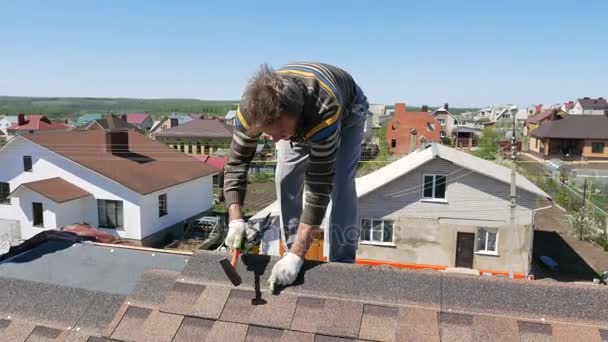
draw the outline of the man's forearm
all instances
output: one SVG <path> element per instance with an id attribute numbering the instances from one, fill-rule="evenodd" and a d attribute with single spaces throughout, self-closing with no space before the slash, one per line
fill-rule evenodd
<path id="1" fill-rule="evenodd" d="M 295 254 L 303 259 L 305 255 L 310 247 L 314 238 L 314 234 L 319 231 L 319 226 L 313 226 L 308 224 L 300 223 L 295 240 L 291 247 L 290 252 Z"/>
<path id="2" fill-rule="evenodd" d="M 232 221 L 236 219 L 241 219 L 243 218 L 241 205 L 234 203 L 236 204 L 231 204 L 228 209 L 228 222 Z"/>

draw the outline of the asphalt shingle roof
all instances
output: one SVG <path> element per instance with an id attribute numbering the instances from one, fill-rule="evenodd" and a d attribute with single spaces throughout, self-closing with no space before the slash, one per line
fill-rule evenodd
<path id="1" fill-rule="evenodd" d="M 27 139 L 100 174 L 115 181 L 140 194 L 146 194 L 190 181 L 205 176 L 215 174 L 220 171 L 212 166 L 198 161 L 163 144 L 150 139 L 143 135 L 133 131 L 128 131 L 128 152 L 120 154 L 114 154 L 106 150 L 106 130 L 91 130 L 85 131 L 75 130 L 67 132 L 53 132 L 42 134 L 30 134 L 17 137 Z M 10 143 L 2 148 L 11 149 Z"/>
<path id="2" fill-rule="evenodd" d="M 219 120 L 213 119 L 194 119 L 192 120 L 156 134 L 156 136 L 163 137 L 201 137 L 224 138 L 231 138 L 233 133 L 233 127 Z"/>
<path id="3" fill-rule="evenodd" d="M 14 193 L 21 187 L 25 187 L 46 197 L 47 198 L 52 200 L 57 203 L 61 203 L 80 198 L 91 195 L 89 192 L 59 177 L 55 177 L 32 182 L 23 183 L 12 193 Z"/>
<path id="4" fill-rule="evenodd" d="M 189 257 L 183 271 L 150 269 L 144 272 L 130 294 L 125 296 L 49 283 L 8 278 L 0 275 L 0 317 L 0 341 L 25 341 L 56 338 L 67 341 L 133 341 L 405 341 L 556 340 L 571 340 L 578 337 L 586 341 L 599 341 L 608 334 L 604 328 L 608 322 L 607 292 L 604 286 L 546 283 L 412 270 L 329 263 L 306 263 L 304 272 L 294 286 L 283 289 L 278 295 L 272 295 L 264 288 L 270 271 L 277 261 L 276 257 L 244 255 L 239 262 L 238 270 L 245 282 L 238 288 L 234 288 L 223 273 L 217 261 L 227 253 L 202 251 Z M 256 275 L 263 287 L 260 292 L 263 302 L 254 306 Z M 23 262 L 18 264 L 26 273 L 30 264 Z M 107 250 L 121 247 L 95 246 Z M 94 263 L 88 263 L 88 267 L 102 269 Z M 114 254 L 108 253 L 104 258 L 116 258 Z M 147 254 L 151 251 L 132 251 Z"/>
<path id="5" fill-rule="evenodd" d="M 606 99 L 602 98 L 581 98 L 577 100 L 581 105 L 583 108 L 588 109 L 586 108 L 595 109 L 608 109 L 608 102 Z"/>
<path id="6" fill-rule="evenodd" d="M 565 115 L 560 119 L 547 122 L 543 124 L 536 129 L 530 132 L 530 136 L 541 138 L 585 139 L 608 139 L 608 117 L 603 115 Z"/>

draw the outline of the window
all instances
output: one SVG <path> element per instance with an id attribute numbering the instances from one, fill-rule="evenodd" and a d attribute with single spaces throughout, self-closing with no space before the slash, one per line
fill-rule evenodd
<path id="1" fill-rule="evenodd" d="M 445 125 L 445 119 L 439 118 L 437 120 L 441 125 Z"/>
<path id="2" fill-rule="evenodd" d="M 183 142 L 180 144 L 180 148 L 179 151 L 181 152 L 185 152 L 185 145 Z"/>
<path id="3" fill-rule="evenodd" d="M 166 194 L 162 194 L 158 196 L 159 213 L 159 217 L 161 217 L 167 215 L 168 212 L 167 207 L 167 196 Z"/>
<path id="4" fill-rule="evenodd" d="M 32 204 L 33 218 L 33 226 L 40 227 L 44 227 L 43 216 L 43 208 L 42 203 L 37 202 L 33 202 Z"/>
<path id="5" fill-rule="evenodd" d="M 0 182 L 0 204 L 10 204 L 10 200 L 8 197 L 10 194 L 10 184 L 5 182 Z"/>
<path id="6" fill-rule="evenodd" d="M 196 153 L 198 154 L 202 154 L 202 147 L 200 142 L 197 142 L 196 145 Z"/>
<path id="7" fill-rule="evenodd" d="M 604 143 L 602 142 L 593 142 L 592 145 L 592 153 L 604 153 Z"/>
<path id="8" fill-rule="evenodd" d="M 440 175 L 424 175 L 424 183 L 423 198 L 428 199 L 445 199 L 446 187 L 446 176 Z"/>
<path id="9" fill-rule="evenodd" d="M 98 205 L 99 223 L 99 227 L 104 228 L 123 228 L 123 205 L 122 201 L 106 200 L 101 200 L 97 200 Z"/>
<path id="10" fill-rule="evenodd" d="M 381 243 L 387 243 L 392 244 L 393 240 L 393 221 L 389 220 L 363 218 L 361 222 L 361 228 L 360 241 L 368 242 Z"/>
<path id="11" fill-rule="evenodd" d="M 24 171 L 27 172 L 32 172 L 32 157 L 30 156 L 23 156 L 23 163 Z"/>
<path id="12" fill-rule="evenodd" d="M 496 254 L 497 252 L 497 240 L 498 234 L 496 230 L 485 228 L 479 228 L 477 234 L 476 252 Z"/>
<path id="13" fill-rule="evenodd" d="M 539 138 L 535 139 L 535 148 L 538 148 L 539 143 L 539 139 L 537 139 Z"/>
<path id="14" fill-rule="evenodd" d="M 391 148 L 395 148 L 397 144 L 396 141 L 396 139 L 392 139 L 391 142 Z"/>
<path id="15" fill-rule="evenodd" d="M 188 145 L 188 153 L 191 154 L 192 154 L 193 150 L 192 148 L 192 144 L 190 142 Z"/>

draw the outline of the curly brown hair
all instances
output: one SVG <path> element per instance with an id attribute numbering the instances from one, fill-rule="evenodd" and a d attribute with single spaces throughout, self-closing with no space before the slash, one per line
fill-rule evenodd
<path id="1" fill-rule="evenodd" d="M 283 115 L 287 115 L 293 117 L 297 117 L 301 114 L 304 102 L 304 96 L 303 85 L 297 79 L 277 73 L 271 67 L 266 64 L 262 64 L 250 80 L 243 94 L 240 104 L 240 110 L 249 124 L 251 129 L 256 131 L 265 126 L 271 125 Z"/>

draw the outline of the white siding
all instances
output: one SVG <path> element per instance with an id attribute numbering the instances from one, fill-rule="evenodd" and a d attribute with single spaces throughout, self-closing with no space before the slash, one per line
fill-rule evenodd
<path id="1" fill-rule="evenodd" d="M 52 201 L 37 193 L 30 191 L 20 191 L 20 198 L 11 198 L 13 217 L 8 218 L 20 221 L 21 233 L 23 239 L 27 239 L 45 230 L 54 229 L 58 228 L 56 220 L 56 204 Z M 37 202 L 42 203 L 43 211 L 43 221 L 44 227 L 33 227 L 33 213 L 32 202 Z"/>
<path id="2" fill-rule="evenodd" d="M 144 237 L 150 235 L 184 220 L 207 210 L 212 209 L 213 205 L 213 193 L 212 176 L 210 175 L 179 185 L 143 196 L 141 203 L 142 233 Z M 167 198 L 168 214 L 159 218 L 158 198 L 162 194 L 167 194 Z"/>

